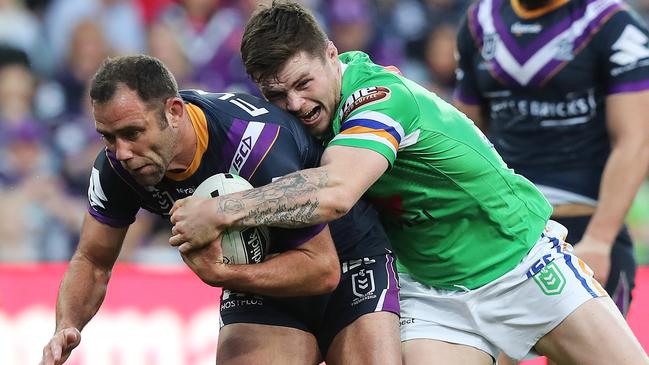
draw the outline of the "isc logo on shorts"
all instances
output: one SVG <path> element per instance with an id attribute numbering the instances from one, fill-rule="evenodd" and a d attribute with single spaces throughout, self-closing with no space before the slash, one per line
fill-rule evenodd
<path id="1" fill-rule="evenodd" d="M 528 278 L 530 278 L 534 276 L 542 270 L 550 263 L 554 261 L 554 256 L 553 258 L 551 254 L 545 254 L 545 255 L 536 261 L 530 268 L 526 274 Z"/>

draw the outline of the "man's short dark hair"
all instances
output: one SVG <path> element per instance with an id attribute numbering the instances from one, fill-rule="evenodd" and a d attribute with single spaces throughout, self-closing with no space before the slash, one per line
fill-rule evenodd
<path id="1" fill-rule="evenodd" d="M 312 56 L 324 59 L 328 38 L 311 13 L 305 8 L 297 3 L 274 1 L 270 7 L 263 7 L 254 14 L 246 25 L 242 40 L 241 49 L 242 60 L 248 74 L 255 82 L 275 78 L 288 59 L 303 51 Z"/>
<path id="2" fill-rule="evenodd" d="M 179 96 L 177 83 L 174 77 L 165 65 L 157 58 L 146 55 L 133 55 L 110 58 L 106 58 L 91 81 L 90 96 L 92 101 L 101 104 L 105 103 L 111 100 L 120 84 L 124 84 L 136 92 L 142 101 L 150 107 L 155 107 L 160 102 L 164 103 L 169 98 Z"/>
<path id="3" fill-rule="evenodd" d="M 27 54 L 23 51 L 17 48 L 4 44 L 0 44 L 0 68 L 10 65 L 20 65 L 30 69 L 30 62 Z"/>

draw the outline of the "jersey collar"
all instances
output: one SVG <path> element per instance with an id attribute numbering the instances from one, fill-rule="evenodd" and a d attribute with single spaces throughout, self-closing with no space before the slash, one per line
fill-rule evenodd
<path id="1" fill-rule="evenodd" d="M 525 19 L 531 19 L 539 17 L 548 13 L 565 4 L 571 0 L 553 0 L 549 2 L 547 6 L 532 10 L 527 10 L 521 5 L 519 0 L 511 0 L 511 5 L 514 11 L 520 18 Z"/>
<path id="2" fill-rule="evenodd" d="M 208 142 L 208 134 L 206 117 L 203 111 L 195 105 L 188 103 L 186 105 L 193 128 L 197 138 L 197 146 L 195 155 L 189 167 L 184 171 L 175 173 L 173 172 L 168 172 L 164 175 L 171 180 L 179 181 L 184 180 L 193 175 L 198 170 L 203 156 L 207 148 Z"/>

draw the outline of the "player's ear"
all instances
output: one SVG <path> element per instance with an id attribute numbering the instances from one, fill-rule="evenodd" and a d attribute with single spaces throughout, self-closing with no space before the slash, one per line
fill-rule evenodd
<path id="1" fill-rule="evenodd" d="M 165 105 L 165 111 L 167 119 L 173 128 L 178 126 L 183 117 L 185 112 L 183 100 L 179 97 L 173 97 L 166 100 Z"/>
<path id="2" fill-rule="evenodd" d="M 326 58 L 330 60 L 338 61 L 338 51 L 336 47 L 332 41 L 327 41 L 327 45 L 325 51 Z"/>

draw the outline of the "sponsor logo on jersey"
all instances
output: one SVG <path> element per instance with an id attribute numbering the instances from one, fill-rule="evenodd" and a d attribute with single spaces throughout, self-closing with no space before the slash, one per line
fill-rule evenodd
<path id="1" fill-rule="evenodd" d="M 262 306 L 264 301 L 262 297 L 256 295 L 252 295 L 244 293 L 233 292 L 225 288 L 222 295 L 221 306 L 220 305 L 221 310 L 234 308 L 241 306 Z"/>
<path id="2" fill-rule="evenodd" d="M 261 263 L 263 259 L 264 253 L 265 242 L 266 238 L 262 234 L 260 230 L 254 227 L 250 227 L 240 231 L 241 238 L 245 245 L 246 256 L 249 264 L 256 263 Z"/>
<path id="3" fill-rule="evenodd" d="M 387 87 L 379 86 L 375 87 L 370 87 L 357 90 L 347 98 L 342 109 L 342 120 L 345 120 L 353 111 L 365 106 L 382 101 L 389 100 L 392 91 Z"/>
<path id="4" fill-rule="evenodd" d="M 553 127 L 560 126 L 575 125 L 589 122 L 594 118 L 597 104 L 594 89 L 589 89 L 584 92 L 567 94 L 563 100 L 552 100 L 548 101 L 542 100 L 503 98 L 499 98 L 492 100 L 490 107 L 490 113 L 491 117 L 503 120 L 508 120 L 514 123 L 525 118 L 530 117 L 537 119 L 541 127 Z"/>
<path id="5" fill-rule="evenodd" d="M 250 154 L 262 132 L 264 124 L 259 122 L 249 122 L 235 151 L 229 170 L 230 173 L 239 175 L 243 166 L 250 156 Z"/>
<path id="6" fill-rule="evenodd" d="M 541 32 L 543 28 L 540 23 L 527 24 L 516 22 L 511 25 L 510 29 L 511 33 L 515 34 L 515 35 L 519 36 L 523 34 L 537 34 Z"/>
<path id="7" fill-rule="evenodd" d="M 101 186 L 99 170 L 93 167 L 92 170 L 89 184 L 88 195 L 89 202 L 92 207 L 99 207 L 105 209 L 104 203 L 108 200 Z"/>
<path id="8" fill-rule="evenodd" d="M 252 149 L 252 137 L 246 136 L 241 140 L 239 145 L 236 151 L 233 159 L 232 166 L 236 172 L 240 171 L 243 164 L 246 161 L 249 154 Z"/>
<path id="9" fill-rule="evenodd" d="M 400 320 L 400 326 L 411 325 L 409 324 L 414 324 L 416 320 L 415 318 L 407 317 L 402 317 Z"/>
<path id="10" fill-rule="evenodd" d="M 610 56 L 610 61 L 621 66 L 637 63 L 641 59 L 649 57 L 649 50 L 647 47 L 647 43 L 649 39 L 645 34 L 633 25 L 627 25 L 621 35 L 613 45 L 611 50 L 617 51 Z"/>
<path id="11" fill-rule="evenodd" d="M 342 272 L 343 274 L 348 272 L 349 271 L 362 265 L 370 265 L 376 263 L 375 259 L 368 258 L 366 257 L 367 258 L 357 259 L 351 260 L 343 262 L 341 266 L 342 268 Z"/>
<path id="12" fill-rule="evenodd" d="M 176 188 L 176 191 L 180 194 L 187 195 L 191 195 L 194 193 L 195 189 L 194 187 L 190 187 L 188 188 Z"/>
<path id="13" fill-rule="evenodd" d="M 352 274 L 351 280 L 352 282 L 352 291 L 356 298 L 352 302 L 352 307 L 366 300 L 376 298 L 375 291 L 375 283 L 374 279 L 373 270 L 361 269 L 356 273 Z"/>

